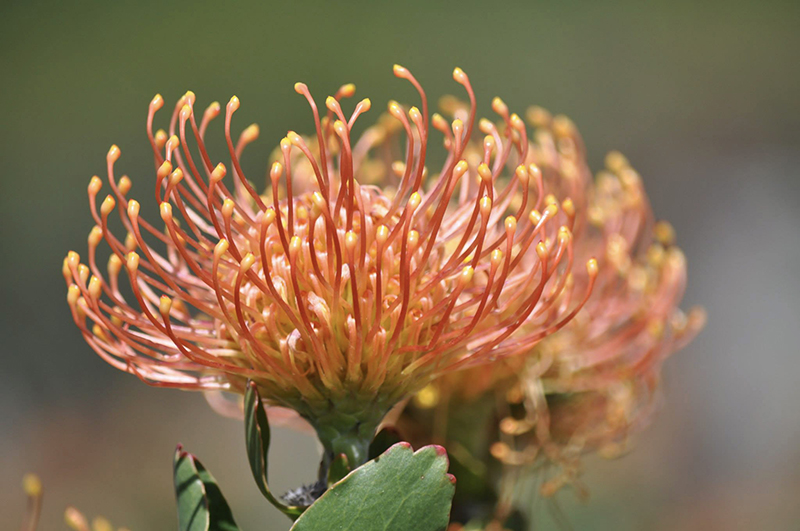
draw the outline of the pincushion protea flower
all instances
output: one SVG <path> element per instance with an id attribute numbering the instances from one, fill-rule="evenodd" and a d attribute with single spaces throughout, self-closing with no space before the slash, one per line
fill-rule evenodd
<path id="1" fill-rule="evenodd" d="M 585 160 L 582 140 L 575 126 L 563 116 L 553 118 L 541 108 L 531 108 L 527 114 L 534 128 L 531 160 L 543 171 L 545 183 L 557 196 L 569 194 L 576 211 L 571 237 L 577 260 L 596 255 L 601 273 L 589 276 L 576 269 L 568 281 L 577 291 L 593 285 L 593 295 L 573 320 L 561 330 L 537 342 L 536 331 L 525 324 L 518 340 L 505 345 L 527 351 L 523 354 L 493 365 L 490 370 L 472 370 L 446 376 L 427 387 L 413 403 L 418 408 L 446 408 L 488 396 L 492 404 L 503 404 L 497 412 L 499 423 L 491 453 L 504 464 L 516 467 L 545 461 L 557 464 L 558 472 L 543 483 L 542 492 L 550 495 L 566 484 L 579 485 L 580 456 L 588 450 L 600 450 L 605 456 L 617 455 L 626 445 L 627 437 L 646 423 L 654 410 L 663 360 L 693 339 L 705 322 L 705 312 L 698 307 L 685 314 L 679 308 L 686 281 L 686 260 L 676 245 L 674 230 L 666 221 L 655 221 L 640 177 L 621 153 L 613 152 L 606 157 L 606 168 L 593 179 Z M 422 441 L 431 439 L 445 442 L 447 431 L 441 420 L 449 415 L 440 411 L 434 426 L 419 434 Z"/>
<path id="2" fill-rule="evenodd" d="M 493 105 L 503 121 L 500 128 L 481 122 L 486 136 L 478 151 L 467 159 L 475 122 L 475 97 L 466 73 L 456 68 L 452 77 L 465 88 L 471 105 L 449 124 L 438 113 L 429 118 L 427 97 L 412 73 L 397 65 L 394 74 L 409 81 L 420 94 L 421 109 L 389 102 L 388 114 L 356 140 L 350 137 L 354 122 L 372 106 L 366 98 L 347 117 L 339 101 L 355 92 L 348 84 L 326 100 L 327 116 L 321 117 L 306 85 L 294 86 L 311 107 L 317 134 L 310 140 L 290 131 L 280 143 L 280 153 L 269 172 L 271 187 L 261 196 L 244 174 L 240 161 L 245 146 L 257 139 L 258 127 L 248 126 L 234 143 L 230 127 L 240 101 L 234 96 L 226 106 L 224 129 L 230 165 L 214 164 L 203 139 L 209 124 L 222 110 L 213 102 L 198 120 L 191 91 L 177 101 L 168 131 L 151 132 L 155 113 L 164 105 L 160 94 L 151 101 L 146 128 L 155 158 L 155 198 L 160 206 L 163 230 L 140 217 L 140 203 L 128 197 L 132 180 L 115 175 L 120 149 L 113 145 L 106 158 L 110 194 L 97 205 L 102 181 L 94 176 L 87 187 L 94 221 L 86 264 L 72 251 L 63 264 L 71 311 L 88 344 L 107 362 L 155 386 L 243 393 L 247 379 L 255 382 L 266 401 L 295 410 L 315 427 L 328 451 L 345 450 L 352 464 L 364 460 L 365 445 L 388 408 L 442 374 L 495 361 L 520 352 L 515 334 L 524 327 L 528 346 L 563 327 L 577 312 L 591 292 L 598 270 L 596 260 L 586 257 L 587 281 L 574 294 L 572 233 L 577 209 L 568 197 L 559 209 L 538 166 L 529 163 L 532 153 L 524 122 L 497 99 Z M 436 174 L 426 166 L 432 126 L 443 134 L 447 158 Z M 120 239 L 110 230 L 109 219 L 115 208 L 128 235 Z M 106 275 L 100 270 L 96 253 L 102 241 L 111 249 Z M 131 293 L 124 292 L 119 276 L 127 277 Z"/>
<path id="3" fill-rule="evenodd" d="M 577 248 L 596 254 L 603 272 L 594 280 L 595 294 L 576 318 L 557 334 L 547 338 L 536 347 L 536 360 L 520 373 L 519 390 L 525 413 L 521 419 L 505 418 L 500 427 L 507 437 L 493 449 L 495 455 L 508 462 L 526 463 L 535 458 L 535 448 L 544 457 L 560 465 L 561 471 L 542 485 L 542 493 L 552 494 L 565 484 L 575 484 L 579 470 L 579 458 L 586 450 L 600 450 L 604 456 L 613 457 L 626 449 L 629 436 L 647 424 L 656 407 L 662 364 L 666 358 L 689 343 L 704 326 L 706 318 L 703 308 L 695 307 L 686 314 L 679 307 L 686 283 L 686 263 L 684 255 L 675 244 L 674 229 L 665 221 L 655 222 L 639 176 L 619 152 L 611 152 L 606 159 L 606 169 L 598 174 L 589 198 L 585 231 L 575 234 Z M 576 273 L 576 283 L 588 281 Z"/>

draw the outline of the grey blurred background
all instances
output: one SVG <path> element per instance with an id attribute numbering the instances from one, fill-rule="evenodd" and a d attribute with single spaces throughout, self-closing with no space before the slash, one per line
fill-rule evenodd
<path id="1" fill-rule="evenodd" d="M 704 304 L 710 322 L 699 338 L 665 365 L 665 404 L 653 427 L 639 437 L 634 452 L 617 461 L 588 460 L 586 478 L 593 497 L 584 505 L 567 491 L 559 499 L 577 530 L 796 529 L 800 526 L 800 331 L 800 5 L 796 2 L 561 2 L 552 4 L 467 2 L 189 2 L 5 2 L 0 6 L 0 121 L 2 266 L 0 336 L 0 520 L 5 530 L 19 525 L 25 506 L 19 481 L 27 470 L 41 474 L 46 490 L 42 530 L 64 529 L 61 516 L 67 503 L 137 531 L 176 529 L 170 461 L 177 441 L 199 456 L 217 477 L 243 529 L 285 529 L 289 524 L 262 501 L 246 467 L 241 423 L 213 415 L 200 395 L 150 388 L 105 364 L 84 344 L 70 319 L 60 270 L 62 257 L 71 248 L 84 252 L 91 223 L 85 191 L 90 175 L 104 172 L 105 151 L 115 142 L 123 149 L 118 167 L 134 179 L 133 197 L 152 198 L 152 156 L 143 131 L 148 102 L 157 91 L 171 103 L 188 89 L 196 91 L 199 106 L 237 94 L 242 102 L 237 124 L 260 123 L 262 135 L 245 159 L 264 172 L 267 155 L 289 128 L 309 133 L 313 126 L 303 99 L 292 91 L 294 81 L 305 80 L 319 100 L 350 80 L 380 110 L 389 98 L 416 102 L 412 88 L 390 74 L 393 62 L 409 66 L 433 98 L 460 89 L 450 78 L 453 66 L 463 67 L 473 81 L 484 115 L 496 94 L 518 112 L 535 103 L 572 117 L 583 133 L 595 169 L 608 149 L 621 149 L 642 174 L 657 216 L 672 221 L 689 261 L 689 283 L 684 305 Z M 274 435 L 272 481 L 280 491 L 314 475 L 318 451 L 312 439 L 279 428 Z"/>

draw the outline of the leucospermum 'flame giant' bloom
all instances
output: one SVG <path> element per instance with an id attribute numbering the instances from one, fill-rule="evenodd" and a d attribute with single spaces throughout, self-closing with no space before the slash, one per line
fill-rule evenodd
<path id="1" fill-rule="evenodd" d="M 465 159 L 475 124 L 475 98 L 466 73 L 456 68 L 453 77 L 465 89 L 471 103 L 462 116 L 448 123 L 438 113 L 429 118 L 427 96 L 409 71 L 396 65 L 394 74 L 409 81 L 419 93 L 422 109 L 389 102 L 388 113 L 357 140 L 350 137 L 354 122 L 372 106 L 366 98 L 347 117 L 339 101 L 355 91 L 350 84 L 326 100 L 327 116 L 322 117 L 305 84 L 294 87 L 310 103 L 316 129 L 315 137 L 306 139 L 291 130 L 280 143 L 280 155 L 270 169 L 271 188 L 261 196 L 244 174 L 240 161 L 244 147 L 259 136 L 256 125 L 245 128 L 235 143 L 230 129 L 240 101 L 234 96 L 225 109 L 224 130 L 230 164 L 215 163 L 203 140 L 210 121 L 222 111 L 214 102 L 198 120 L 191 91 L 176 103 L 168 131 L 151 132 L 155 112 L 164 104 L 160 95 L 152 100 L 146 126 L 156 163 L 155 200 L 159 203 L 163 229 L 140 218 L 140 203 L 128 197 L 132 181 L 115 175 L 120 149 L 113 145 L 106 158 L 110 194 L 98 203 L 102 180 L 93 176 L 88 189 L 94 221 L 86 264 L 72 251 L 63 263 L 71 311 L 88 344 L 109 363 L 157 386 L 242 392 L 248 379 L 255 381 L 263 397 L 272 403 L 294 409 L 313 424 L 326 447 L 338 440 L 368 439 L 388 408 L 440 375 L 519 353 L 511 338 L 523 326 L 531 344 L 564 326 L 577 312 L 591 292 L 598 264 L 587 257 L 588 281 L 580 293 L 572 293 L 574 207 L 561 208 L 549 198 L 541 170 L 529 164 L 530 146 L 524 122 L 497 99 L 493 105 L 504 125 L 483 127 L 486 136 L 476 157 Z M 447 159 L 436 173 L 425 165 L 433 126 L 444 135 Z M 111 252 L 105 276 L 96 260 L 97 248 L 104 240 Z M 128 234 L 119 239 L 108 227 L 115 209 Z M 131 294 L 122 293 L 120 276 L 129 282 Z M 382 187 L 366 183 L 382 179 Z"/>

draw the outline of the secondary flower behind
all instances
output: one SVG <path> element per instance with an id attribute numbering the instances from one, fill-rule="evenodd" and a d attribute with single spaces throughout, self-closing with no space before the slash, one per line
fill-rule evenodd
<path id="1" fill-rule="evenodd" d="M 225 107 L 224 127 L 229 163 L 215 163 L 203 140 L 207 129 L 222 107 L 213 102 L 199 118 L 191 91 L 178 100 L 168 130 L 153 131 L 154 115 L 165 103 L 159 94 L 151 102 L 146 126 L 155 161 L 155 200 L 160 205 L 161 228 L 140 218 L 140 203 L 128 196 L 133 182 L 115 171 L 121 150 L 113 145 L 107 156 L 108 195 L 100 201 L 101 178 L 92 177 L 88 190 L 94 222 L 85 263 L 72 251 L 63 263 L 71 312 L 86 341 L 107 362 L 156 386 L 243 393 L 249 379 L 269 402 L 294 409 L 315 427 L 328 450 L 336 451 L 336 439 L 368 440 L 388 408 L 441 375 L 518 354 L 560 328 L 575 316 L 590 294 L 598 270 L 596 260 L 572 249 L 576 204 L 568 194 L 581 180 L 549 186 L 538 166 L 530 163 L 537 147 L 521 119 L 496 98 L 491 105 L 502 125 L 481 120 L 482 142 L 470 142 L 476 123 L 475 97 L 466 73 L 457 68 L 452 76 L 466 91 L 470 104 L 451 122 L 429 111 L 425 93 L 408 69 L 395 65 L 395 76 L 408 80 L 420 94 L 420 109 L 389 102 L 388 113 L 356 140 L 350 136 L 355 121 L 372 106 L 366 98 L 346 117 L 340 102 L 356 90 L 348 84 L 326 100 L 327 114 L 322 116 L 304 83 L 294 87 L 310 104 L 317 133 L 306 139 L 289 131 L 269 172 L 271 186 L 261 195 L 244 174 L 240 161 L 244 148 L 258 137 L 258 126 L 247 126 L 234 143 L 230 127 L 241 102 L 234 96 Z M 426 166 L 432 125 L 442 135 L 447 157 L 436 173 Z M 109 218 L 116 210 L 126 234 L 120 238 L 111 231 Z M 98 265 L 98 249 L 103 241 L 110 252 L 106 274 Z M 571 277 L 574 266 L 589 272 L 577 291 Z M 362 448 L 347 456 L 362 461 Z M 576 256 L 587 263 L 573 266 Z"/>
<path id="2" fill-rule="evenodd" d="M 491 456 L 504 465 L 501 500 L 513 499 L 521 474 L 542 466 L 556 464 L 543 473 L 542 493 L 551 495 L 567 484 L 582 490 L 579 477 L 582 454 L 595 450 L 608 457 L 627 450 L 628 438 L 649 422 L 657 402 L 662 362 L 691 341 L 704 325 L 706 312 L 696 307 L 685 313 L 679 309 L 686 282 L 686 260 L 676 244 L 673 228 L 665 221 L 655 221 L 641 178 L 621 153 L 611 151 L 606 158 L 606 167 L 593 178 L 587 166 L 582 140 L 575 126 L 564 117 L 555 117 L 535 106 L 526 113 L 536 142 L 531 159 L 546 175 L 546 184 L 560 195 L 570 195 L 577 209 L 571 236 L 576 257 L 596 256 L 601 272 L 596 278 L 576 270 L 569 279 L 579 292 L 592 283 L 594 294 L 573 320 L 561 330 L 544 338 L 524 326 L 516 341 L 505 343 L 523 352 L 491 366 L 445 375 L 418 393 L 398 423 L 416 444 L 434 442 L 461 449 L 464 463 L 492 463 Z"/>

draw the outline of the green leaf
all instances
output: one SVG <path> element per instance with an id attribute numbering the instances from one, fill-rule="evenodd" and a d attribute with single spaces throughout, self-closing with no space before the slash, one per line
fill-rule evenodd
<path id="1" fill-rule="evenodd" d="M 398 443 L 387 450 L 384 454 L 356 469 L 330 488 L 297 519 L 290 531 L 317 531 L 321 530 L 354 531 L 441 531 L 448 525 L 451 502 L 455 489 L 455 478 L 447 473 L 448 461 L 444 448 L 437 446 L 426 446 L 414 453 L 409 443 Z"/>
<path id="2" fill-rule="evenodd" d="M 251 381 L 247 386 L 244 403 L 246 449 L 251 470 L 258 486 L 265 498 L 277 508 L 294 519 L 304 511 L 305 507 L 287 505 L 278 500 L 271 492 L 268 485 L 268 453 L 270 442 L 270 430 L 267 416 L 255 383 Z"/>
<path id="3" fill-rule="evenodd" d="M 174 480 L 177 502 L 179 527 L 179 531 L 239 531 L 229 507 L 213 477 L 194 456 L 184 451 L 179 444 L 176 451 L 174 459 Z"/>

